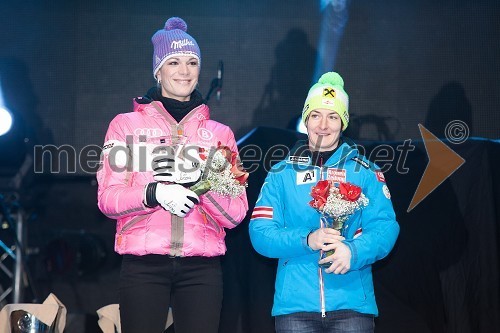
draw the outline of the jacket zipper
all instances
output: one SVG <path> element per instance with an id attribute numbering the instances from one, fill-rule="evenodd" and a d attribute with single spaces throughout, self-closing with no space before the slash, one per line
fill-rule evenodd
<path id="1" fill-rule="evenodd" d="M 321 314 L 322 318 L 326 318 L 326 306 L 324 290 L 324 283 L 322 267 L 318 266 L 319 281 L 320 293 L 320 300 Z M 323 157 L 320 152 L 320 161 L 319 165 L 320 169 L 320 180 L 323 180 Z M 320 258 L 321 258 L 323 254 L 323 250 L 320 250 Z M 321 217 L 320 219 L 320 227 L 322 227 Z"/>
<path id="2" fill-rule="evenodd" d="M 319 265 L 318 270 L 319 279 L 320 295 L 320 300 L 321 314 L 322 318 L 326 318 L 326 304 L 324 288 L 324 281 L 322 268 Z M 320 171 L 320 180 L 323 180 L 323 171 L 324 167 L 323 162 L 323 157 L 320 152 L 320 161 L 319 165 Z M 336 163 L 331 165 L 332 167 L 337 165 L 341 163 L 343 161 L 348 158 L 351 153 L 350 152 L 347 154 L 341 159 Z M 320 254 L 320 259 L 323 253 L 323 252 L 321 249 Z M 322 223 L 320 218 L 320 227 L 322 227 Z"/>

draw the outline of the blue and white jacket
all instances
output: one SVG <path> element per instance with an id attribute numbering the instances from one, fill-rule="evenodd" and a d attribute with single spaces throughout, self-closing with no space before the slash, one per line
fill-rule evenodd
<path id="1" fill-rule="evenodd" d="M 382 172 L 358 152 L 355 145 L 344 142 L 324 164 L 321 168 L 313 164 L 308 150 L 293 149 L 287 158 L 273 166 L 267 176 L 260 193 L 249 225 L 251 241 L 256 251 L 267 257 L 279 259 L 275 287 L 274 302 L 272 312 L 273 316 L 302 312 L 320 312 L 347 309 L 367 314 L 378 315 L 374 292 L 371 269 L 372 264 L 388 255 L 395 243 L 399 232 L 399 228 L 392 205 L 389 192 Z M 369 200 L 368 206 L 354 213 L 344 225 L 345 244 L 350 248 L 352 254 L 350 271 L 342 275 L 320 273 L 318 267 L 321 252 L 312 250 L 307 244 L 307 235 L 320 227 L 320 214 L 308 204 L 311 200 L 311 188 L 321 179 L 330 179 L 336 181 L 349 182 L 362 188 L 362 192 Z M 322 283 L 324 293 L 319 290 Z"/>

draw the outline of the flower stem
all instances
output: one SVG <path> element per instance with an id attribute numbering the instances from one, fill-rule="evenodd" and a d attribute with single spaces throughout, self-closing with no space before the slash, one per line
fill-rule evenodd
<path id="1" fill-rule="evenodd" d="M 199 196 L 209 191 L 211 187 L 211 184 L 209 180 L 202 180 L 190 187 L 190 191 L 191 190 L 197 194 Z"/>

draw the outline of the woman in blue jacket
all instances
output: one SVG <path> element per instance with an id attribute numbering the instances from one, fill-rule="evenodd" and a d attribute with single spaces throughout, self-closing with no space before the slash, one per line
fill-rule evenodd
<path id="1" fill-rule="evenodd" d="M 343 87 L 344 83 L 339 74 L 332 72 L 323 75 L 309 91 L 301 117 L 307 128 L 308 142 L 299 142 L 291 151 L 289 156 L 271 169 L 263 185 L 250 222 L 250 235 L 253 246 L 263 256 L 279 259 L 272 313 L 278 333 L 305 332 L 374 332 L 374 317 L 378 315 L 374 293 L 371 269 L 372 264 L 388 255 L 396 241 L 399 231 L 387 186 L 382 172 L 358 152 L 354 143 L 341 135 L 348 125 L 348 96 Z M 320 180 L 328 180 L 335 184 L 348 182 L 360 187 L 369 202 L 365 208 L 356 211 L 344 224 L 342 232 L 321 225 L 319 212 L 308 204 L 311 200 L 311 189 Z M 320 252 L 335 250 L 333 254 L 320 260 Z"/>

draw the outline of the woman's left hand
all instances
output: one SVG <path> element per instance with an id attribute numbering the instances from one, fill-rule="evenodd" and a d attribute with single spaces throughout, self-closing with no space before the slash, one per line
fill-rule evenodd
<path id="1" fill-rule="evenodd" d="M 343 274 L 349 271 L 350 267 L 350 262 L 352 254 L 348 246 L 341 242 L 336 242 L 331 244 L 325 245 L 322 249 L 323 251 L 336 250 L 333 254 L 320 260 L 319 263 L 320 264 L 332 262 L 331 266 L 325 270 L 326 273 Z"/>

